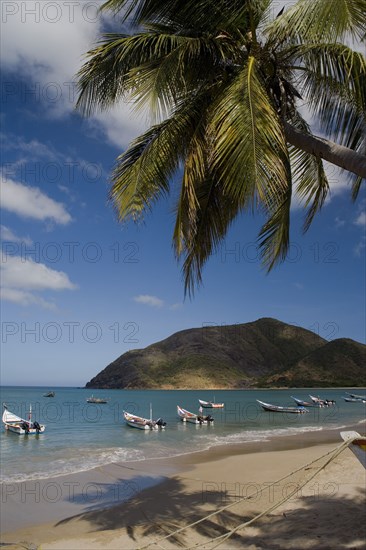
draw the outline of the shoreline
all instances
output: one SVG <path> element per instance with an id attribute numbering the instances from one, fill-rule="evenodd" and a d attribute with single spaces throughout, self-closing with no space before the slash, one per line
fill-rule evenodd
<path id="1" fill-rule="evenodd" d="M 169 501 L 179 508 L 181 517 L 176 518 L 177 522 L 186 520 L 183 508 L 176 503 L 187 500 L 190 504 L 188 514 L 200 517 L 214 504 L 221 503 L 226 489 L 243 491 L 246 486 L 257 487 L 276 480 L 296 467 L 303 465 L 342 443 L 338 429 L 331 429 L 294 435 L 277 437 L 267 441 L 222 445 L 201 451 L 179 455 L 169 458 L 152 458 L 144 460 L 110 464 L 75 474 L 47 479 L 6 485 L 2 495 L 2 523 L 3 541 L 11 550 L 16 541 L 31 540 L 33 544 L 42 544 L 42 549 L 50 548 L 117 548 L 99 540 L 100 546 L 91 546 L 90 533 L 97 533 L 99 539 L 103 534 L 110 536 L 118 534 L 125 541 L 119 548 L 138 548 L 127 533 L 132 524 L 135 530 L 144 532 L 148 525 L 157 525 L 151 518 L 151 506 L 161 510 L 153 510 L 163 522 L 165 516 L 172 522 Z M 351 452 L 347 451 L 346 462 L 348 472 L 365 479 L 365 471 Z M 89 541 L 80 547 L 76 540 L 82 536 Z M 208 501 L 213 498 L 215 502 L 202 502 L 203 491 L 207 492 Z M 74 537 L 71 546 L 67 546 L 69 537 Z M 360 425 L 347 428 L 359 431 Z M 141 508 L 145 510 L 142 518 L 138 512 Z M 326 482 L 334 484 L 337 476 Z"/>

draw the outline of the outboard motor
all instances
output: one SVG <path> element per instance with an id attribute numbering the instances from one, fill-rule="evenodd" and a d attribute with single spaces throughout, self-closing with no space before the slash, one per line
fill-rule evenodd
<path id="1" fill-rule="evenodd" d="M 41 431 L 41 427 L 39 423 L 36 421 L 33 423 L 33 427 L 37 430 L 35 431 L 39 432 Z"/>
<path id="2" fill-rule="evenodd" d="M 164 422 L 162 418 L 160 418 L 156 421 L 156 425 L 161 426 L 161 427 L 166 426 L 166 422 Z"/>
<path id="3" fill-rule="evenodd" d="M 213 422 L 214 420 L 212 416 L 211 415 L 207 415 L 206 420 L 209 422 Z"/>

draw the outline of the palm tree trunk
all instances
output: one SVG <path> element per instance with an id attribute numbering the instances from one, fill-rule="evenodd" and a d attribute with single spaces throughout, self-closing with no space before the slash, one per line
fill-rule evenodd
<path id="1" fill-rule="evenodd" d="M 285 121 L 284 123 L 285 135 L 288 142 L 298 148 L 323 159 L 331 163 L 355 174 L 366 179 L 366 156 L 341 145 L 336 144 L 324 138 L 302 133 L 297 130 Z"/>

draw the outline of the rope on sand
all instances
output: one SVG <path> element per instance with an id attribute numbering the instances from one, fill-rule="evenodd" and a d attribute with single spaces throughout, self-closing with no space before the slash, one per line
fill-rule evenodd
<path id="1" fill-rule="evenodd" d="M 218 542 L 210 549 L 213 550 L 238 531 L 248 526 L 276 509 L 282 505 L 307 484 L 327 466 L 352 443 L 352 439 L 344 442 L 339 446 L 319 457 L 287 474 L 281 478 L 261 489 L 254 494 L 246 496 L 219 509 L 192 523 L 178 529 L 165 536 L 162 537 L 139 548 L 139 550 L 144 550 L 154 545 L 164 548 L 159 543 L 180 533 L 189 528 L 193 527 L 243 501 L 248 500 L 260 494 L 264 491 L 276 485 L 300 471 L 310 467 L 315 463 L 331 455 L 329 459 L 321 466 L 306 480 L 292 491 L 284 498 L 277 503 L 271 506 L 250 520 L 237 526 L 228 532 L 204 543 L 198 543 L 184 550 L 191 550 Z"/>

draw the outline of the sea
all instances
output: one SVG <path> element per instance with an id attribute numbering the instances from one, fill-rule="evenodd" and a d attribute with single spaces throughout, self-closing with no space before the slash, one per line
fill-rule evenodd
<path id="1" fill-rule="evenodd" d="M 366 406 L 363 402 L 351 403 L 344 401 L 345 391 L 362 395 L 366 394 L 366 389 L 323 389 L 233 390 L 165 390 L 93 390 L 82 388 L 60 387 L 2 387 L 0 389 L 1 402 L 6 404 L 9 410 L 23 418 L 28 418 L 30 403 L 32 407 L 32 419 L 46 425 L 45 433 L 38 435 L 22 436 L 0 429 L 1 461 L 1 483 L 10 483 L 48 478 L 87 470 L 114 462 L 141 461 L 151 458 L 165 458 L 208 449 L 220 445 L 227 445 L 257 441 L 264 442 L 274 438 L 330 429 L 341 429 L 358 424 L 361 432 L 365 432 Z M 309 402 L 309 394 L 336 401 L 335 406 L 324 408 L 309 408 L 308 414 L 270 413 L 264 411 L 256 400 L 283 406 L 295 405 L 291 395 Z M 198 399 L 225 403 L 224 409 L 203 409 L 215 417 L 212 425 L 194 425 L 181 422 L 177 416 L 177 405 L 193 412 L 198 412 L 199 404 Z M 150 405 L 154 419 L 161 418 L 167 423 L 165 431 L 145 431 L 134 429 L 126 425 L 123 418 L 123 410 L 145 417 L 150 417 Z M 89 404 L 86 399 L 92 395 L 108 399 L 107 404 Z M 51 398 L 43 396 L 49 391 L 55 391 L 55 396 Z"/>

